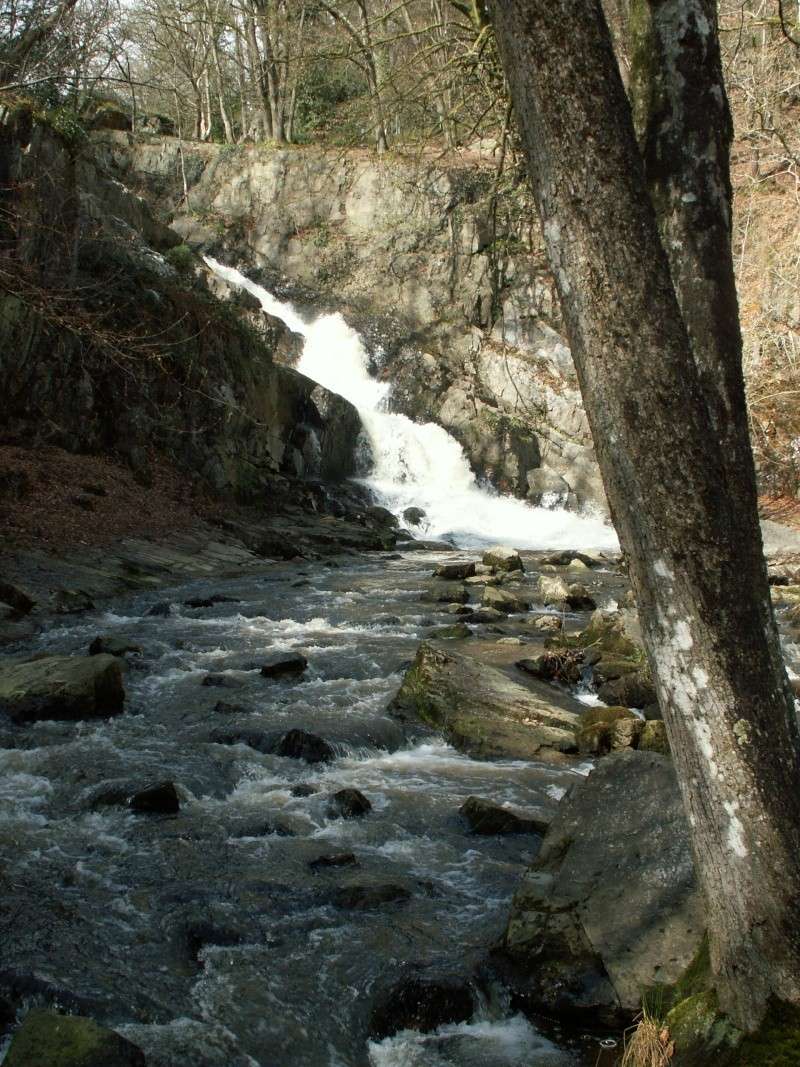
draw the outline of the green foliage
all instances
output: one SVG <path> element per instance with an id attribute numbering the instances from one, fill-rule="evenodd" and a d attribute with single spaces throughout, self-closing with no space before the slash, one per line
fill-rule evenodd
<path id="1" fill-rule="evenodd" d="M 71 149 L 77 149 L 87 141 L 87 133 L 77 112 L 70 108 L 59 105 L 51 108 L 37 109 L 34 113 L 36 119 L 44 125 L 49 126 Z"/>
<path id="2" fill-rule="evenodd" d="M 164 257 L 169 264 L 181 275 L 187 275 L 193 270 L 195 263 L 196 257 L 187 244 L 180 244 L 166 251 Z"/>

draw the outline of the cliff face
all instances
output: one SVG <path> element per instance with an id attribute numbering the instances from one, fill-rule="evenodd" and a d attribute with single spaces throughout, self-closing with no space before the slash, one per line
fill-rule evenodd
<path id="1" fill-rule="evenodd" d="M 438 421 L 462 443 L 476 472 L 505 491 L 576 505 L 605 502 L 568 349 L 557 332 L 560 316 L 534 221 L 504 193 L 501 211 L 494 193 L 494 169 L 483 160 L 451 167 L 435 161 L 299 148 L 182 144 L 171 138 L 135 141 L 123 133 L 105 133 L 97 148 L 123 181 L 145 192 L 188 245 L 245 269 L 273 290 L 316 310 L 338 309 L 370 339 L 377 372 L 391 381 L 393 407 L 413 418 Z"/>
<path id="2" fill-rule="evenodd" d="M 118 452 L 146 481 L 150 456 L 157 451 L 198 476 L 215 491 L 245 499 L 258 497 L 285 477 L 343 478 L 353 473 L 360 421 L 353 406 L 272 358 L 292 352 L 299 341 L 275 320 L 263 318 L 256 332 L 233 307 L 212 295 L 203 265 L 180 246 L 180 237 L 155 220 L 146 204 L 109 176 L 99 164 L 93 146 L 74 142 L 21 114 L 0 130 L 2 213 L 0 220 L 0 266 L 4 282 L 0 305 L 0 392 L 4 399 L 3 439 L 8 443 L 55 443 L 72 451 Z"/>

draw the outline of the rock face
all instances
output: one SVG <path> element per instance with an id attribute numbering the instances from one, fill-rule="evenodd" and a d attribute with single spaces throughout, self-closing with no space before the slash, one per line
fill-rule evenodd
<path id="1" fill-rule="evenodd" d="M 589 1016 L 596 1013 L 610 1021 L 631 1016 L 639 1010 L 643 992 L 658 983 L 675 983 L 696 954 L 704 932 L 703 906 L 695 882 L 686 821 L 671 761 L 659 754 L 627 751 L 608 756 L 563 800 L 536 859 L 515 896 L 498 963 L 507 969 L 516 999 L 526 1008 L 564 1016 Z"/>
<path id="2" fill-rule="evenodd" d="M 560 314 L 553 284 L 530 248 L 529 210 L 510 210 L 500 219 L 489 211 L 493 167 L 437 164 L 396 155 L 389 166 L 359 154 L 316 148 L 241 146 L 232 152 L 213 145 L 182 145 L 192 211 L 182 207 L 178 140 L 135 141 L 123 132 L 98 135 L 98 146 L 123 182 L 161 199 L 164 214 L 191 249 L 208 251 L 225 261 L 259 269 L 268 284 L 285 290 L 287 282 L 309 303 L 344 311 L 358 325 L 371 324 L 380 369 L 393 383 L 392 406 L 410 417 L 443 425 L 463 446 L 474 470 L 502 489 L 526 496 L 529 472 L 541 469 L 564 481 L 567 503 L 605 502 L 570 354 L 559 332 Z M 514 246 L 525 247 L 524 255 L 514 256 Z M 495 229 L 501 244 L 491 241 Z"/>
<path id="3" fill-rule="evenodd" d="M 147 1067 L 144 1053 L 136 1046 L 113 1031 L 100 1026 L 90 1019 L 74 1016 L 59 1015 L 49 1011 L 35 1010 L 28 1013 L 22 1025 L 15 1035 L 4 1061 L 5 1067 Z"/>
<path id="4" fill-rule="evenodd" d="M 0 299 L 0 392 L 4 399 L 4 429 L 34 443 L 46 441 L 73 451 L 117 450 L 145 480 L 149 475 L 149 451 L 154 448 L 199 476 L 215 491 L 255 500 L 279 477 L 341 479 L 354 474 L 361 423 L 354 406 L 272 358 L 298 344 L 282 323 L 259 314 L 258 332 L 210 292 L 206 267 L 184 247 L 185 256 L 174 255 L 181 237 L 155 220 L 144 202 L 110 177 L 96 154 L 84 150 L 78 162 L 69 143 L 22 112 L 0 130 L 4 187 L 13 190 L 5 200 L 15 261 L 43 291 L 74 292 L 76 323 L 85 314 L 87 329 L 64 330 L 38 314 L 36 300 Z M 122 331 L 130 357 L 123 376 L 92 325 L 99 309 L 80 303 L 103 291 L 102 331 Z M 144 350 L 155 335 L 164 343 L 158 360 Z"/>
<path id="5" fill-rule="evenodd" d="M 454 746 L 479 758 L 558 759 L 560 754 L 577 751 L 576 733 L 582 705 L 563 694 L 557 693 L 535 683 L 521 684 L 502 671 L 479 661 L 424 642 L 389 709 L 400 718 L 417 718 L 441 731 Z"/>
<path id="6" fill-rule="evenodd" d="M 49 656 L 34 660 L 16 663 L 0 668 L 0 711 L 19 723 L 50 719 L 76 719 L 108 716 L 122 712 L 125 697 L 120 660 L 112 655 L 101 654 L 92 656 Z"/>

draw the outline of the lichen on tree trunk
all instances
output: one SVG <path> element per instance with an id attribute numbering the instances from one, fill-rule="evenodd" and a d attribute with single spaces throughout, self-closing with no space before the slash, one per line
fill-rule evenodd
<path id="1" fill-rule="evenodd" d="M 706 900 L 712 962 L 721 1005 L 742 1029 L 756 1028 L 771 998 L 800 1004 L 800 734 L 773 618 L 756 514 L 755 479 L 744 414 L 740 343 L 729 246 L 726 105 L 719 67 L 715 22 L 704 19 L 704 0 L 653 0 L 651 13 L 684 17 L 683 31 L 664 38 L 656 63 L 670 63 L 689 86 L 706 80 L 708 98 L 720 105 L 688 117 L 688 98 L 673 103 L 674 127 L 659 127 L 653 110 L 639 128 L 654 130 L 660 171 L 641 153 L 599 0 L 494 0 L 495 27 L 608 497 L 629 558 L 645 639 L 690 822 L 697 869 Z M 674 131 L 684 138 L 692 125 L 693 137 L 676 158 L 662 158 Z M 647 106 L 670 88 L 660 85 Z M 704 233 L 690 232 L 700 219 Z"/>

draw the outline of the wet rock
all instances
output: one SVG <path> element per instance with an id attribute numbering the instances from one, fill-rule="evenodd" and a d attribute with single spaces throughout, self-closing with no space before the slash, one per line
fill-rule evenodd
<path id="1" fill-rule="evenodd" d="M 14 663 L 0 669 L 0 713 L 6 714 L 19 723 L 51 719 L 77 719 L 108 716 L 122 712 L 125 696 L 120 661 L 116 657 L 102 654 L 94 656 L 47 656 L 31 661 Z"/>
<path id="2" fill-rule="evenodd" d="M 446 605 L 445 610 L 448 614 L 455 615 L 462 615 L 471 614 L 471 608 L 465 604 L 454 602 Z"/>
<path id="3" fill-rule="evenodd" d="M 469 592 L 465 587 L 455 588 L 451 586 L 436 586 L 423 592 L 420 596 L 420 601 L 424 603 L 466 603 L 469 598 Z"/>
<path id="4" fill-rule="evenodd" d="M 377 505 L 372 505 L 366 509 L 365 515 L 370 522 L 378 526 L 388 528 L 394 528 L 399 525 L 397 517 L 387 508 Z"/>
<path id="5" fill-rule="evenodd" d="M 471 630 L 462 622 L 451 625 L 438 627 L 433 628 L 430 632 L 429 637 L 439 640 L 463 640 L 472 636 Z"/>
<path id="6" fill-rule="evenodd" d="M 562 630 L 563 626 L 563 617 L 553 614 L 547 614 L 545 615 L 540 615 L 530 621 L 530 625 L 537 630 L 548 633 L 556 633 Z"/>
<path id="7" fill-rule="evenodd" d="M 282 757 L 297 759 L 301 759 L 310 764 L 332 761 L 335 757 L 334 750 L 327 741 L 317 735 L 298 729 L 293 729 L 286 733 L 275 746 L 275 754 Z"/>
<path id="8" fill-rule="evenodd" d="M 518 550 L 503 546 L 494 546 L 483 553 L 482 561 L 484 565 L 501 572 L 524 571 L 524 567 Z"/>
<path id="9" fill-rule="evenodd" d="M 315 794 L 319 791 L 319 787 L 310 783 L 298 783 L 291 788 L 290 792 L 293 797 L 307 797 Z"/>
<path id="10" fill-rule="evenodd" d="M 214 712 L 221 714 L 236 714 L 245 713 L 248 709 L 243 705 L 222 701 L 218 701 L 214 707 Z"/>
<path id="11" fill-rule="evenodd" d="M 403 886 L 389 883 L 378 885 L 354 885 L 344 886 L 334 890 L 330 897 L 331 903 L 338 908 L 350 910 L 369 910 L 387 904 L 404 902 L 410 899 L 411 895 L 408 889 Z"/>
<path id="12" fill-rule="evenodd" d="M 694 879 L 687 824 L 672 762 L 658 754 L 628 750 L 608 756 L 562 801 L 537 858 L 514 897 L 502 950 L 496 960 L 518 1006 L 559 1016 L 610 1021 L 629 1018 L 640 1009 L 642 991 L 658 984 L 675 983 L 695 956 L 705 929 L 704 907 Z"/>
<path id="13" fill-rule="evenodd" d="M 475 576 L 475 565 L 474 561 L 455 561 L 453 562 L 444 562 L 437 565 L 433 573 L 435 577 L 446 580 L 461 580 Z"/>
<path id="14" fill-rule="evenodd" d="M 129 653 L 136 654 L 142 654 L 141 646 L 134 644 L 128 638 L 109 636 L 97 636 L 91 643 L 88 651 L 91 656 L 103 654 L 122 657 Z"/>
<path id="15" fill-rule="evenodd" d="M 62 588 L 57 590 L 52 599 L 52 609 L 57 614 L 77 614 L 92 610 L 95 606 L 91 597 L 83 591 Z"/>
<path id="16" fill-rule="evenodd" d="M 530 606 L 530 602 L 521 596 L 502 588 L 494 588 L 490 586 L 484 590 L 482 598 L 483 605 L 507 614 L 527 612 Z"/>
<path id="17" fill-rule="evenodd" d="M 245 932 L 234 927 L 219 925 L 209 918 L 201 918 L 187 923 L 182 932 L 182 938 L 187 955 L 192 962 L 201 964 L 200 956 L 204 948 L 208 946 L 233 946 L 243 944 L 248 940 Z"/>
<path id="18" fill-rule="evenodd" d="M 404 510 L 402 514 L 405 521 L 412 526 L 419 526 L 426 517 L 426 513 L 424 509 L 417 507 L 409 507 Z"/>
<path id="19" fill-rule="evenodd" d="M 291 837 L 295 836 L 295 832 L 282 824 L 277 824 L 269 822 L 260 822 L 242 826 L 236 829 L 231 836 L 239 839 L 248 838 L 259 838 L 268 836 Z"/>
<path id="20" fill-rule="evenodd" d="M 472 833 L 483 835 L 503 835 L 528 833 L 545 834 L 550 821 L 520 816 L 483 798 L 471 796 L 460 806 L 459 813 L 468 823 Z"/>
<path id="21" fill-rule="evenodd" d="M 335 853 L 321 856 L 313 860 L 309 861 L 309 866 L 313 871 L 335 868 L 358 866 L 358 861 L 353 853 Z"/>
<path id="22" fill-rule="evenodd" d="M 203 598 L 192 598 L 184 601 L 184 606 L 194 609 L 206 608 L 214 606 L 221 603 L 235 603 L 240 602 L 235 598 L 219 594 L 214 594 L 209 597 Z"/>
<path id="23" fill-rule="evenodd" d="M 565 599 L 568 606 L 574 611 L 594 611 L 597 607 L 596 602 L 584 585 L 576 583 L 569 585 Z"/>
<path id="24" fill-rule="evenodd" d="M 148 787 L 133 794 L 130 799 L 129 806 L 135 812 L 145 814 L 174 814 L 178 812 L 180 807 L 179 798 L 174 783 L 170 781 L 166 781 Z"/>
<path id="25" fill-rule="evenodd" d="M 614 750 L 625 748 L 636 748 L 645 722 L 626 707 L 617 706 L 613 707 L 590 707 L 583 714 L 577 737 L 580 751 L 589 755 L 600 756 Z"/>
<path id="26" fill-rule="evenodd" d="M 457 748 L 479 758 L 558 759 L 561 753 L 578 752 L 575 736 L 583 706 L 569 696 L 532 679 L 526 684 L 518 683 L 505 672 L 466 655 L 423 642 L 390 707 L 391 713 L 402 719 L 415 717 L 438 730 Z"/>
<path id="27" fill-rule="evenodd" d="M 283 652 L 274 654 L 266 659 L 261 668 L 261 674 L 265 677 L 278 677 L 289 674 L 301 674 L 308 666 L 308 659 L 299 652 Z"/>
<path id="28" fill-rule="evenodd" d="M 473 992 L 468 984 L 459 978 L 428 978 L 413 975 L 397 983 L 379 997 L 372 1011 L 369 1026 L 370 1038 L 381 1040 L 404 1030 L 431 1032 L 444 1025 L 464 1022 L 470 1019 L 474 1013 L 476 1006 Z"/>
<path id="29" fill-rule="evenodd" d="M 356 788 L 344 788 L 331 796 L 328 806 L 328 816 L 333 817 L 350 818 L 363 817 L 372 810 L 371 802 Z"/>
<path id="30" fill-rule="evenodd" d="M 545 557 L 543 562 L 552 566 L 567 567 L 577 561 L 581 563 L 588 568 L 596 568 L 602 566 L 602 561 L 581 552 L 569 550 L 565 550 Z"/>
<path id="31" fill-rule="evenodd" d="M 243 744 L 264 754 L 273 754 L 278 743 L 281 735 L 258 730 L 238 729 L 234 730 L 214 729 L 209 736 L 210 743 L 229 745 Z"/>
<path id="32" fill-rule="evenodd" d="M 465 580 L 465 584 L 470 587 L 477 587 L 482 588 L 490 586 L 498 586 L 502 584 L 503 579 L 501 575 L 487 574 L 478 574 Z"/>
<path id="33" fill-rule="evenodd" d="M 8 605 L 20 614 L 27 614 L 31 612 L 36 605 L 34 597 L 21 587 L 0 579 L 0 601 Z"/>
<path id="34" fill-rule="evenodd" d="M 50 1011 L 35 1010 L 28 1013 L 12 1041 L 4 1062 L 5 1067 L 146 1067 L 145 1054 L 136 1046 L 115 1032 L 100 1026 L 91 1019 L 75 1016 L 60 1015 Z"/>
<path id="35" fill-rule="evenodd" d="M 561 577 L 550 577 L 546 575 L 542 575 L 539 579 L 537 587 L 537 593 L 538 599 L 542 604 L 557 606 L 566 603 L 568 593 L 568 589 L 567 585 Z"/>
<path id="36" fill-rule="evenodd" d="M 494 608 L 488 607 L 478 609 L 463 617 L 463 622 L 471 624 L 480 624 L 495 623 L 506 619 L 506 614 Z"/>
<path id="37" fill-rule="evenodd" d="M 171 613 L 171 603 L 164 601 L 154 605 L 145 613 L 145 617 L 168 617 Z"/>
<path id="38" fill-rule="evenodd" d="M 647 670 L 640 670 L 631 672 L 603 684 L 598 688 L 598 696 L 607 704 L 638 708 L 657 703 L 657 698 L 655 688 Z"/>
<path id="39" fill-rule="evenodd" d="M 220 673 L 211 673 L 204 676 L 200 685 L 207 687 L 238 688 L 243 688 L 245 683 L 242 680 L 231 675 Z"/>

